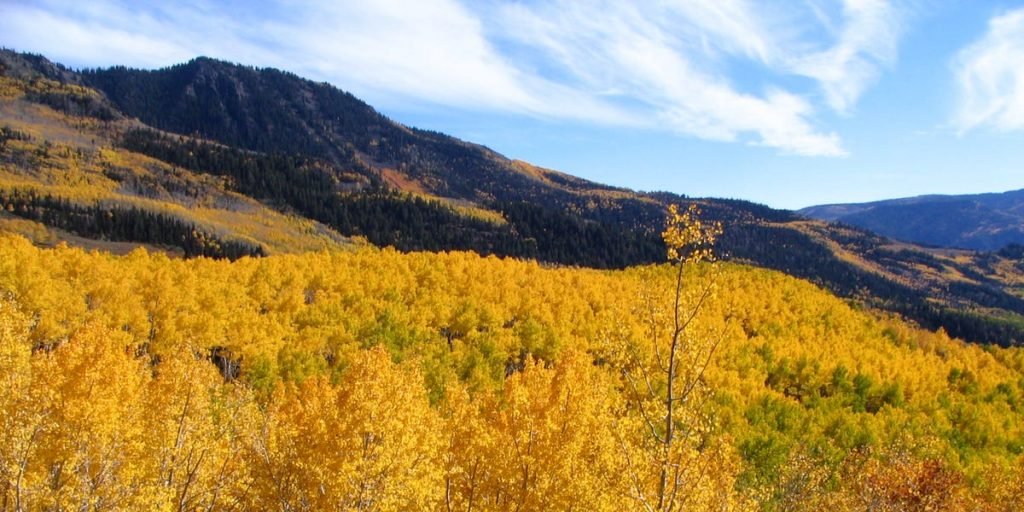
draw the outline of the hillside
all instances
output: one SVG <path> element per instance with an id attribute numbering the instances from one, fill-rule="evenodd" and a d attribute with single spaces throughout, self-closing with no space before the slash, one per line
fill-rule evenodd
<path id="1" fill-rule="evenodd" d="M 4 95 L 0 95 L 0 125 L 5 129 L 0 147 L 6 226 L 49 245 L 55 241 L 146 244 L 180 254 L 233 257 L 333 247 L 346 244 L 345 237 L 408 251 L 468 250 L 562 265 L 613 268 L 663 261 L 665 250 L 659 235 L 668 203 L 698 203 L 710 219 L 721 221 L 727 228 L 716 249 L 725 257 L 809 279 L 843 297 L 905 315 L 928 329 L 945 328 L 951 335 L 974 341 L 1009 345 L 1024 341 L 1024 271 L 1013 254 L 942 253 L 891 241 L 863 230 L 821 222 L 744 201 L 685 197 L 668 193 L 642 193 L 602 185 L 507 158 L 481 146 L 395 123 L 346 92 L 275 70 L 253 68 L 202 58 L 162 70 L 146 71 L 118 68 L 75 72 L 40 57 L 0 51 Z"/>
<path id="2" fill-rule="evenodd" d="M 4 60 L 4 75 L 0 77 L 0 200 L 4 207 L 0 217 L 0 225 L 49 246 L 60 241 L 94 240 L 93 247 L 118 249 L 120 243 L 149 244 L 186 256 L 202 255 L 224 257 L 322 249 L 346 244 L 344 237 L 320 223 L 275 210 L 254 199 L 231 190 L 224 179 L 192 173 L 161 161 L 116 147 L 114 142 L 132 123 L 124 119 L 95 91 L 68 83 L 46 79 L 25 67 L 19 70 Z"/>
<path id="3" fill-rule="evenodd" d="M 1024 189 L 1000 193 L 965 195 L 931 195 L 864 203 L 813 206 L 802 209 L 798 213 L 814 218 L 858 226 L 895 239 L 941 247 L 961 248 L 983 251 L 994 251 L 1012 243 L 1024 245 Z"/>
<path id="4" fill-rule="evenodd" d="M 87 503 L 126 509 L 182 508 L 432 510 L 548 509 L 557 504 L 591 510 L 636 510 L 657 488 L 661 444 L 653 443 L 643 418 L 664 413 L 662 402 L 628 384 L 643 373 L 654 390 L 666 383 L 653 361 L 669 341 L 675 269 L 667 265 L 615 271 L 542 267 L 536 263 L 459 253 L 402 253 L 372 248 L 226 260 L 174 259 L 140 250 L 121 257 L 71 248 L 39 249 L 19 237 L 0 235 L 0 418 L 0 461 L 0 499 L 47 509 Z M 1024 425 L 1019 421 L 1024 399 L 1024 351 L 970 345 L 853 307 L 805 281 L 747 265 L 686 266 L 682 303 L 698 312 L 687 328 L 685 359 L 679 359 L 690 400 L 678 404 L 680 432 L 670 459 L 685 471 L 678 499 L 690 510 L 1013 510 L 1024 480 Z"/>

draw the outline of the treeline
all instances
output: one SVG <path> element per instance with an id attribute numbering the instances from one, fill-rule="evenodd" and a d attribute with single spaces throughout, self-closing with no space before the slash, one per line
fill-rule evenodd
<path id="1" fill-rule="evenodd" d="M 374 181 L 360 191 L 345 191 L 338 172 L 329 164 L 306 157 L 277 154 L 272 155 L 201 142 L 194 139 L 160 134 L 152 130 L 141 129 L 128 131 L 121 140 L 125 148 L 197 172 L 226 176 L 231 179 L 230 186 L 239 192 L 325 223 L 347 236 L 364 236 L 377 246 L 392 246 L 402 250 L 427 250 L 472 249 L 484 254 L 500 254 L 531 258 L 540 257 L 535 246 L 514 237 L 510 230 L 486 221 L 465 216 L 438 202 L 388 189 Z M 357 189 L 366 184 L 357 183 Z"/>
<path id="2" fill-rule="evenodd" d="M 119 112 L 110 106 L 108 102 L 94 90 L 81 86 L 41 79 L 37 79 L 29 82 L 26 91 L 26 98 L 31 101 L 46 105 L 60 112 L 77 117 L 89 117 L 104 121 L 112 121 L 121 117 Z"/>
<path id="3" fill-rule="evenodd" d="M 4 148 L 8 142 L 12 140 L 17 141 L 28 141 L 32 140 L 31 135 L 25 132 L 10 128 L 9 126 L 0 127 L 0 149 Z"/>
<path id="4" fill-rule="evenodd" d="M 605 267 L 622 268 L 634 265 L 658 261 L 664 257 L 665 245 L 647 229 L 640 228 L 633 230 L 624 229 L 615 224 L 607 224 L 577 216 L 570 215 L 525 201 L 492 203 L 490 207 L 502 213 L 519 237 L 536 244 L 538 254 L 544 254 L 547 261 L 562 262 L 569 264 L 580 264 L 577 262 L 598 261 L 605 262 Z"/>
<path id="5" fill-rule="evenodd" d="M 270 155 L 198 141 L 193 138 L 166 135 L 152 130 L 138 129 L 124 133 L 121 144 L 126 148 L 193 171 L 231 177 L 231 186 L 242 193 L 294 211 L 329 225 L 345 235 L 361 235 L 377 246 L 393 246 L 401 250 L 473 250 L 480 253 L 527 258 L 562 264 L 620 268 L 659 260 L 664 250 L 660 240 L 646 230 L 628 229 L 616 225 L 587 220 L 580 216 L 522 202 L 492 203 L 492 207 L 505 215 L 508 224 L 500 224 L 462 214 L 440 202 L 388 189 L 376 181 L 348 187 L 340 179 L 341 173 L 330 164 L 307 157 L 277 154 Z M 370 174 L 366 169 L 360 168 L 359 175 Z"/>
<path id="6" fill-rule="evenodd" d="M 7 213 L 35 221 L 85 237 L 177 247 L 184 251 L 186 257 L 204 256 L 214 258 L 237 259 L 246 256 L 265 256 L 265 250 L 260 246 L 237 240 L 223 239 L 170 215 L 159 213 L 133 206 L 105 205 L 100 203 L 84 205 L 47 194 L 40 194 L 30 189 L 24 190 L 0 190 L 0 202 Z"/>
<path id="7" fill-rule="evenodd" d="M 1000 317 L 985 313 L 940 306 L 922 301 L 921 302 L 902 304 L 896 311 L 918 322 L 922 327 L 930 329 L 943 329 L 952 336 L 967 340 L 982 340 L 1004 346 L 1024 346 L 1024 322 Z"/>
<path id="8" fill-rule="evenodd" d="M 349 160 L 345 173 L 329 163 L 294 153 L 264 153 L 200 141 L 192 137 L 176 136 L 142 128 L 127 130 L 118 141 L 122 147 L 195 172 L 229 177 L 231 187 L 237 191 L 262 201 L 303 211 L 302 206 L 317 212 L 327 207 L 342 191 L 367 187 L 377 189 L 382 186 L 376 175 L 356 160 Z"/>
<path id="9" fill-rule="evenodd" d="M 1020 268 L 1024 268 L 1024 245 L 1018 244 L 1008 244 L 997 252 L 997 254 L 1005 258 L 1017 261 L 1016 265 Z"/>

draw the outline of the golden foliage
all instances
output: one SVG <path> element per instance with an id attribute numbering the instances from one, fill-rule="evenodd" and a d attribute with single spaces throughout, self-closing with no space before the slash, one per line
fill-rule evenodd
<path id="1" fill-rule="evenodd" d="M 280 386 L 275 392 L 263 416 L 260 427 L 246 457 L 256 483 L 252 489 L 252 504 L 259 509 L 312 510 L 429 510 L 439 498 L 442 477 L 438 460 L 441 443 L 438 415 L 429 406 L 418 371 L 394 365 L 385 351 L 377 349 L 360 353 L 336 387 L 320 377 L 297 385 Z"/>
<path id="2" fill-rule="evenodd" d="M 700 219 L 700 208 L 695 204 L 691 204 L 686 211 L 680 212 L 678 206 L 674 204 L 669 206 L 667 224 L 662 236 L 667 248 L 668 259 L 675 262 L 696 263 L 704 260 L 713 259 L 712 247 L 716 239 L 722 232 L 722 226 L 719 222 L 707 223 Z"/>
<path id="3" fill-rule="evenodd" d="M 178 260 L 140 250 L 121 257 L 64 247 L 38 249 L 22 238 L 0 237 L 0 508 L 467 510 L 561 509 L 636 510 L 658 492 L 664 459 L 679 470 L 676 506 L 692 510 L 865 510 L 873 502 L 893 507 L 962 506 L 967 510 L 1010 510 L 1020 491 L 1024 354 L 1020 349 L 980 348 L 858 311 L 809 284 L 775 273 L 727 264 L 663 266 L 612 272 L 555 268 L 466 254 L 408 254 L 370 248 L 228 261 Z M 672 420 L 679 438 L 666 460 L 642 413 L 665 419 L 665 377 L 652 378 L 653 393 L 638 399 L 622 369 L 641 379 L 639 364 L 656 365 L 655 340 L 664 346 L 674 330 L 672 292 L 681 281 L 681 305 L 698 303 L 711 279 L 716 284 L 681 339 L 680 368 L 708 367 L 680 379 L 693 384 L 692 403 L 676 410 Z M 728 339 L 708 358 L 706 340 Z M 906 438 L 931 440 L 888 450 Z"/>
<path id="4" fill-rule="evenodd" d="M 471 402 L 465 392 L 457 389 L 449 392 L 447 403 L 449 450 L 446 459 L 446 481 L 445 506 L 447 510 L 622 510 L 630 505 L 625 499 L 616 429 L 620 406 L 609 375 L 597 368 L 583 355 L 569 354 L 556 368 L 545 368 L 539 362 L 530 361 L 506 381 L 502 391 Z"/>

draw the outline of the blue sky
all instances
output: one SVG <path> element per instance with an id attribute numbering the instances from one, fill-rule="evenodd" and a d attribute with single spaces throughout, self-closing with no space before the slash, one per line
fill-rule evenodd
<path id="1" fill-rule="evenodd" d="M 234 1 L 0 0 L 0 46 L 39 53 L 76 68 L 123 64 L 143 68 L 162 67 L 203 55 L 259 66 L 277 67 L 351 91 L 397 121 L 482 143 L 510 157 L 611 184 L 644 190 L 667 190 L 689 195 L 742 198 L 786 208 L 933 193 L 973 193 L 1024 188 L 1024 2 L 969 0 L 715 0 L 604 1 L 392 0 Z"/>

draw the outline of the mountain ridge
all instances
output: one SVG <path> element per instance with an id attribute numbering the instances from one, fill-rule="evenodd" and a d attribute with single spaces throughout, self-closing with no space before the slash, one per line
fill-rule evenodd
<path id="1" fill-rule="evenodd" d="M 1024 189 L 996 193 L 953 195 L 926 195 L 861 203 L 817 205 L 800 209 L 798 213 L 817 219 L 856 225 L 896 239 L 936 246 L 991 251 L 1013 243 L 1024 244 Z"/>

